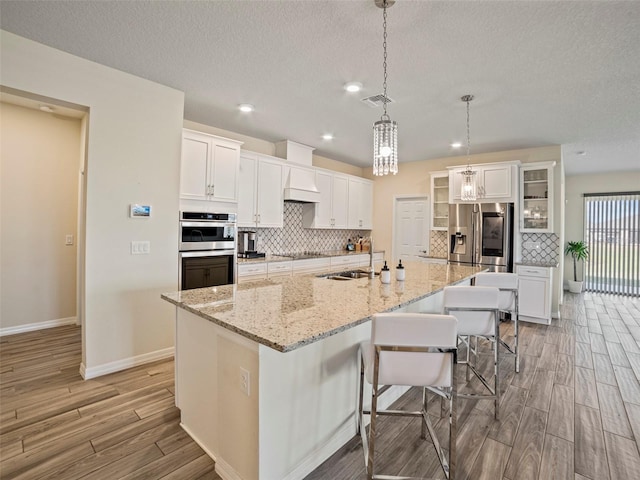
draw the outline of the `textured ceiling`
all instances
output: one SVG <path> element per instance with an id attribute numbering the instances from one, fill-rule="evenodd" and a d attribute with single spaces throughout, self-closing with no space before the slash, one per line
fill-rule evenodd
<path id="1" fill-rule="evenodd" d="M 640 1 L 398 1 L 388 12 L 388 95 L 396 102 L 388 106 L 389 116 L 399 124 L 399 155 L 401 163 L 460 154 L 448 145 L 456 140 L 465 142 L 465 106 L 459 98 L 469 92 L 477 97 L 471 104 L 471 153 L 561 144 L 568 174 L 640 169 Z M 185 119 L 273 141 L 289 139 L 313 146 L 318 154 L 361 166 L 371 165 L 372 125 L 382 113 L 359 100 L 382 91 L 382 11 L 370 0 L 334 1 L 1 1 L 0 8 L 1 28 L 93 61 L 185 91 Z M 360 81 L 365 87 L 359 94 L 347 94 L 342 87 L 348 81 Z M 256 111 L 248 115 L 236 111 L 238 103 L 254 103 Z M 335 135 L 334 141 L 323 141 L 320 136 L 328 131 Z"/>

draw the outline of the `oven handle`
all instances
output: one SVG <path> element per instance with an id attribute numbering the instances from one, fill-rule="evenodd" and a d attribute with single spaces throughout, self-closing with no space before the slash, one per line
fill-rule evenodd
<path id="1" fill-rule="evenodd" d="M 235 250 L 207 250 L 205 251 L 189 251 L 179 252 L 179 258 L 192 257 L 201 257 L 224 256 L 235 256 Z"/>
<path id="2" fill-rule="evenodd" d="M 235 227 L 236 225 L 235 223 L 223 222 L 189 222 L 181 221 L 180 223 L 181 227 Z"/>

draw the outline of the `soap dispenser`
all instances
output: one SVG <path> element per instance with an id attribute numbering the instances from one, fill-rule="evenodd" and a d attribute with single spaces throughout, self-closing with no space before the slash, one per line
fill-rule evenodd
<path id="1" fill-rule="evenodd" d="M 396 279 L 399 281 L 404 281 L 405 279 L 405 270 L 401 260 L 399 260 L 399 264 L 396 268 Z"/>
<path id="2" fill-rule="evenodd" d="M 391 280 L 391 276 L 390 271 L 387 265 L 387 262 L 385 261 L 380 274 L 381 283 L 385 284 L 389 284 Z"/>

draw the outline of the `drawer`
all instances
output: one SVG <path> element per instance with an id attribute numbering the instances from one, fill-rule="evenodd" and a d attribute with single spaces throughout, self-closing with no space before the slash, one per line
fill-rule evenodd
<path id="1" fill-rule="evenodd" d="M 267 273 L 267 263 L 263 263 L 257 264 L 244 264 L 238 265 L 238 276 L 249 276 L 265 274 Z"/>
<path id="2" fill-rule="evenodd" d="M 550 276 L 551 269 L 547 267 L 528 266 L 522 265 L 516 265 L 516 273 L 520 276 L 525 276 L 540 277 L 549 278 Z"/>
<path id="3" fill-rule="evenodd" d="M 292 269 L 292 261 L 285 261 L 283 262 L 270 262 L 267 267 L 267 271 L 269 275 L 276 274 L 282 274 L 291 273 Z"/>
<path id="4" fill-rule="evenodd" d="M 355 265 L 359 265 L 360 255 L 350 255 L 348 256 L 341 256 L 331 257 L 330 263 L 332 267 L 334 266 Z"/>
<path id="5" fill-rule="evenodd" d="M 324 272 L 328 270 L 330 265 L 330 258 L 317 258 L 315 259 L 310 259 L 294 260 L 292 263 L 292 269 L 294 273 L 305 273 Z"/>

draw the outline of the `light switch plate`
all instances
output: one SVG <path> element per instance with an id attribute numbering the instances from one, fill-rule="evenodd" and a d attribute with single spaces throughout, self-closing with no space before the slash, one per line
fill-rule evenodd
<path id="1" fill-rule="evenodd" d="M 132 255 L 136 255 L 149 254 L 150 252 L 150 241 L 132 241 L 131 244 L 131 253 Z"/>
<path id="2" fill-rule="evenodd" d="M 73 234 L 67 234 L 65 237 L 65 245 L 73 245 L 74 241 L 74 237 Z"/>

